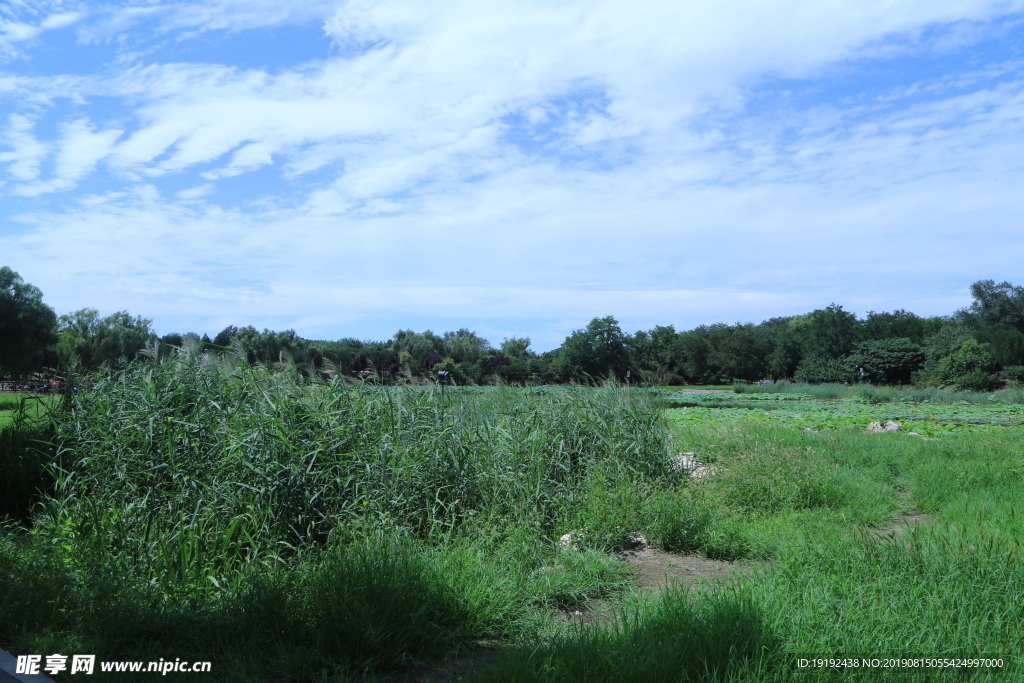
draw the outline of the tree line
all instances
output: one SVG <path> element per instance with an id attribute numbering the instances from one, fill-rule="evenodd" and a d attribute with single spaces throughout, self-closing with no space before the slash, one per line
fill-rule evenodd
<path id="1" fill-rule="evenodd" d="M 0 374 L 22 376 L 43 370 L 84 372 L 129 361 L 143 355 L 156 358 L 189 344 L 206 353 L 237 353 L 253 365 L 286 366 L 304 375 L 340 375 L 358 380 L 392 382 L 434 379 L 443 371 L 458 384 L 588 382 L 611 377 L 663 385 L 728 383 L 786 379 L 811 383 L 836 382 L 895 384 L 952 385 L 962 389 L 991 390 L 1003 380 L 1024 381 L 1024 287 L 984 279 L 971 285 L 972 304 L 947 316 L 922 317 L 908 311 L 869 312 L 863 319 L 835 304 L 800 315 L 772 318 L 759 323 L 712 324 L 678 332 L 671 324 L 626 335 L 613 316 L 593 319 L 585 328 L 571 332 L 559 348 L 539 354 L 532 349 L 529 337 L 506 339 L 496 346 L 468 329 L 444 332 L 400 330 L 387 340 L 370 342 L 346 337 L 335 341 L 302 339 L 296 332 L 228 326 L 212 338 L 192 332 L 157 335 L 148 319 L 122 311 L 103 317 L 92 308 L 57 316 L 42 300 L 42 293 L 6 266 L 0 269 Z"/>

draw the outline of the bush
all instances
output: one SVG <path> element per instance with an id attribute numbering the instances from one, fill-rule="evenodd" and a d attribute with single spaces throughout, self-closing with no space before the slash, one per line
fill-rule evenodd
<path id="1" fill-rule="evenodd" d="M 47 426 L 29 424 L 23 419 L 18 419 L 0 429 L 0 521 L 7 517 L 21 521 L 27 521 L 32 503 L 52 484 L 52 479 L 46 471 L 46 465 L 52 458 L 52 448 L 48 444 L 53 440 L 53 431 Z"/>
<path id="2" fill-rule="evenodd" d="M 815 357 L 802 360 L 794 375 L 794 382 L 813 384 L 830 383 L 841 383 L 852 380 L 851 373 L 849 369 L 843 361 L 839 359 Z"/>
<path id="3" fill-rule="evenodd" d="M 1024 381 L 1024 365 L 1016 365 L 1014 366 L 1008 366 L 1004 368 L 1000 374 L 1001 378 L 1014 381 L 1019 383 Z"/>
<path id="4" fill-rule="evenodd" d="M 634 545 L 634 536 L 641 528 L 641 511 L 643 496 L 637 485 L 625 479 L 613 488 L 607 487 L 598 475 L 587 492 L 586 500 L 583 506 L 580 522 L 583 530 L 574 534 L 584 546 L 600 550 L 617 551 Z"/>
<path id="5" fill-rule="evenodd" d="M 972 371 L 954 379 L 953 383 L 957 390 L 968 391 L 986 392 L 995 390 L 999 385 L 1001 381 L 997 377 L 981 371 Z"/>
<path id="6" fill-rule="evenodd" d="M 972 337 L 966 337 L 952 354 L 940 360 L 937 365 L 937 369 L 942 380 L 948 383 L 958 383 L 960 379 L 969 375 L 974 378 L 992 372 L 998 367 L 990 351 L 988 344 L 981 343 Z"/>
<path id="7" fill-rule="evenodd" d="M 655 540 L 664 550 L 682 553 L 699 552 L 713 559 L 742 559 L 767 557 L 770 552 L 764 543 L 752 537 L 742 519 L 722 506 L 705 497 L 689 495 L 682 493 L 669 493 L 650 499 L 646 505 L 647 526 Z"/>
<path id="8" fill-rule="evenodd" d="M 855 347 L 854 352 L 844 359 L 846 366 L 857 373 L 858 378 L 872 383 L 893 385 L 909 383 L 913 372 L 923 367 L 926 359 L 925 352 L 920 346 L 905 338 L 894 338 L 861 342 Z M 861 377 L 860 369 L 865 373 Z"/>

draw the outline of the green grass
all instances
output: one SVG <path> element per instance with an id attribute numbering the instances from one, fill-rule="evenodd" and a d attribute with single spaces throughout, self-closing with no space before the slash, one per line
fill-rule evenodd
<path id="1" fill-rule="evenodd" d="M 953 437 L 939 444 L 900 439 L 894 435 L 810 435 L 783 429 L 706 428 L 682 432 L 687 446 L 701 449 L 723 467 L 743 470 L 747 483 L 709 480 L 705 494 L 749 509 L 738 530 L 767 536 L 776 560 L 728 589 L 709 595 L 676 590 L 624 607 L 621 620 L 609 625 L 598 624 L 534 645 L 513 649 L 506 660 L 471 677 L 480 681 L 677 681 L 890 681 L 1016 680 L 1024 671 L 1024 611 L 1017 597 L 1024 586 L 1019 544 L 1024 533 L 1018 510 L 1024 469 L 1020 440 L 1006 434 Z M 1002 657 L 1013 672 L 862 669 L 830 672 L 801 670 L 796 661 L 814 656 L 905 656 L 972 657 L 982 655 Z M 824 474 L 818 480 L 846 480 L 835 495 L 813 508 L 793 480 L 792 463 L 779 473 L 754 472 L 760 459 L 798 460 L 801 449 L 809 455 L 802 460 Z M 868 525 L 883 524 L 902 508 L 927 511 L 934 519 L 896 539 L 881 539 Z M 851 514 L 862 524 L 848 524 Z"/>
<path id="2" fill-rule="evenodd" d="M 624 563 L 594 549 L 559 551 L 553 541 L 585 517 L 587 490 L 668 478 L 664 422 L 655 396 L 622 388 L 464 391 L 296 382 L 292 377 L 182 354 L 174 359 L 89 378 L 63 411 L 54 411 L 48 421 L 4 430 L 3 479 L 19 482 L 18 519 L 24 528 L 7 530 L 0 545 L 0 640 L 17 651 L 88 651 L 113 660 L 175 653 L 176 657 L 217 661 L 222 680 L 290 680 L 388 670 L 480 639 L 519 638 L 546 630 L 555 612 L 619 592 L 627 583 Z"/>
<path id="3" fill-rule="evenodd" d="M 440 661 L 480 642 L 502 643 L 507 655 L 465 677 L 485 681 L 735 681 L 882 680 L 877 671 L 809 672 L 796 667 L 797 658 L 815 655 L 1001 655 L 1017 662 L 1024 657 L 1020 501 L 1024 462 L 1019 430 L 954 431 L 936 441 L 836 428 L 805 433 L 797 420 L 734 419 L 732 411 L 763 415 L 763 410 L 704 407 L 701 420 L 667 419 L 660 392 L 620 387 L 440 390 L 430 387 L 359 387 L 317 383 L 185 353 L 166 361 L 90 377 L 62 409 L 0 429 L 0 480 L 12 505 L 0 534 L 0 645 L 15 653 L 90 652 L 105 660 L 210 659 L 217 681 L 399 680 L 412 662 Z M 631 594 L 629 567 L 612 552 L 628 546 L 639 532 L 665 550 L 757 562 L 757 570 L 719 590 Z M 928 514 L 932 522 L 897 539 L 882 540 L 873 531 L 911 510 Z M 689 450 L 718 471 L 699 482 L 669 468 L 669 455 Z M 559 610 L 584 609 L 603 600 L 619 617 L 589 625 L 566 625 Z M 989 680 L 989 673 L 888 672 L 883 680 Z M 962 419 L 1015 406 L 934 403 L 924 407 Z M 899 401 L 876 403 L 848 397 L 831 405 L 876 411 L 918 405 Z M 554 541 L 569 531 L 575 548 L 559 548 Z M 799 398 L 771 411 L 796 410 L 808 400 Z"/>

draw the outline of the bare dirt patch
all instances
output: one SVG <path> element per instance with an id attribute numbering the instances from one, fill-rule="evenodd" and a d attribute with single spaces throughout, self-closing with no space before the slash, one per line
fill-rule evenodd
<path id="1" fill-rule="evenodd" d="M 890 527 L 871 529 L 872 534 L 884 540 L 893 540 L 901 538 L 912 528 L 923 525 L 931 524 L 932 520 L 929 516 L 921 513 L 914 512 L 900 515 Z"/>
<path id="2" fill-rule="evenodd" d="M 681 581 L 691 588 L 705 590 L 714 587 L 710 580 L 727 579 L 750 571 L 754 565 L 750 563 L 709 559 L 697 556 L 676 554 L 653 548 L 625 552 L 621 555 L 637 572 L 637 587 L 641 589 L 656 590 L 662 589 L 670 582 Z"/>
<path id="3" fill-rule="evenodd" d="M 619 556 L 631 566 L 635 573 L 635 586 L 638 590 L 654 592 L 664 590 L 669 584 L 681 583 L 696 591 L 711 591 L 725 582 L 753 570 L 754 563 L 710 559 L 693 555 L 682 555 L 644 546 L 636 549 L 620 552 Z M 589 625 L 595 623 L 612 621 L 615 617 L 614 601 L 597 600 L 584 607 L 567 611 L 564 616 L 567 620 Z"/>

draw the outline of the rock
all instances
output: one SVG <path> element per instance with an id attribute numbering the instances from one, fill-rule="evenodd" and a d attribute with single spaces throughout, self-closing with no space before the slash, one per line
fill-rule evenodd
<path id="1" fill-rule="evenodd" d="M 578 549 L 576 545 L 576 539 L 572 532 L 564 534 L 560 537 L 556 544 L 559 547 L 563 548 Z"/>
<path id="2" fill-rule="evenodd" d="M 803 430 L 804 432 L 811 433 L 816 433 L 816 430 L 813 429 L 809 427 L 805 427 Z"/>
<path id="3" fill-rule="evenodd" d="M 644 534 L 637 532 L 632 532 L 627 535 L 627 539 L 630 544 L 627 549 L 632 550 L 644 550 L 649 544 L 649 540 Z"/>
<path id="4" fill-rule="evenodd" d="M 699 481 L 715 475 L 723 471 L 722 468 L 708 465 L 701 465 L 692 471 L 690 475 L 691 478 Z"/>
<path id="5" fill-rule="evenodd" d="M 902 423 L 891 421 L 887 421 L 883 422 L 873 422 L 868 425 L 867 431 L 871 433 L 881 433 L 898 431 L 903 427 Z"/>
<path id="6" fill-rule="evenodd" d="M 696 459 L 696 453 L 692 452 L 684 452 L 672 457 L 670 464 L 670 471 L 675 472 L 683 471 L 684 472 L 692 472 L 704 464 Z"/>

